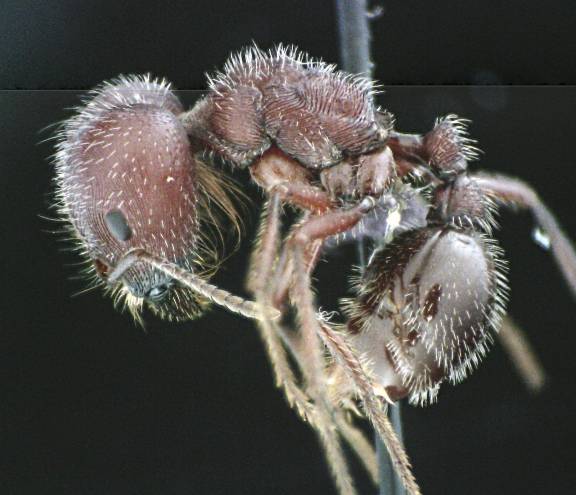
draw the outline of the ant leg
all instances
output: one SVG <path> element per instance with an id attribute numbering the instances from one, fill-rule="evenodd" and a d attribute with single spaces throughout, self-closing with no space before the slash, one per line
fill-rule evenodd
<path id="1" fill-rule="evenodd" d="M 207 282 L 199 276 L 187 271 L 175 264 L 141 249 L 137 248 L 129 251 L 117 264 L 108 277 L 108 284 L 115 284 L 128 269 L 138 262 L 145 262 L 159 270 L 213 302 L 233 312 L 252 319 L 278 318 L 280 315 L 279 311 L 271 307 L 262 308 L 256 303 L 234 295 Z"/>
<path id="2" fill-rule="evenodd" d="M 334 206 L 326 193 L 320 189 L 298 180 L 299 168 L 287 158 L 270 149 L 257 163 L 252 166 L 250 170 L 254 179 L 264 188 L 278 194 L 285 201 L 299 206 L 306 210 L 319 214 L 331 210 Z M 318 387 L 315 387 L 316 379 L 311 377 L 316 375 L 310 363 L 317 363 L 319 368 L 324 363 L 320 354 L 320 365 L 317 357 L 303 361 L 307 365 L 302 367 L 302 371 L 311 387 L 312 394 L 317 406 L 315 417 L 316 421 L 315 428 L 319 435 L 338 484 L 342 492 L 347 492 L 353 490 L 348 472 L 346 463 L 336 436 L 332 428 L 331 414 L 333 407 L 328 402 L 318 391 Z M 346 230 L 359 221 L 363 213 L 356 211 L 351 218 L 348 213 L 341 218 L 345 221 L 339 223 L 340 232 Z M 282 278 L 288 286 L 291 278 L 291 259 L 287 256 L 283 256 L 280 264 L 282 272 L 286 274 Z M 317 248 L 312 250 L 308 270 L 315 264 L 315 259 L 321 246 L 321 241 Z M 312 346 L 319 346 L 317 335 Z M 271 323 L 278 332 L 279 325 Z M 285 177 L 296 177 L 288 182 Z M 361 450 L 360 445 L 356 442 L 357 450 Z M 372 200 L 367 200 L 372 207 Z M 265 321 L 263 325 L 270 324 Z M 352 439 L 353 435 L 347 435 Z"/>
<path id="3" fill-rule="evenodd" d="M 309 351 L 317 349 L 315 342 L 319 335 L 332 354 L 342 366 L 356 386 L 365 408 L 367 415 L 385 442 L 407 489 L 413 494 L 421 493 L 410 470 L 410 463 L 379 401 L 373 393 L 373 387 L 370 379 L 365 373 L 360 362 L 344 338 L 324 323 L 319 322 L 315 313 L 312 292 L 310 288 L 310 277 L 303 263 L 303 246 L 315 238 L 338 233 L 344 223 L 343 216 L 350 214 L 350 210 L 346 212 L 335 212 L 319 217 L 314 218 L 302 226 L 295 238 L 295 245 L 293 249 L 295 278 L 296 282 L 294 293 L 303 329 L 303 336 L 307 342 Z M 312 372 L 320 373 L 319 369 Z"/>
<path id="4" fill-rule="evenodd" d="M 362 431 L 350 422 L 345 416 L 343 411 L 340 410 L 335 412 L 334 419 L 340 435 L 344 438 L 364 467 L 375 485 L 379 484 L 379 469 L 376 454 L 372 442 L 368 441 Z"/>
<path id="5" fill-rule="evenodd" d="M 300 164 L 277 148 L 269 148 L 249 169 L 253 180 L 265 190 L 269 192 L 269 196 L 277 195 L 283 202 L 299 207 L 305 211 L 304 215 L 300 222 L 305 222 L 307 217 L 310 213 L 317 214 L 323 214 L 336 208 L 336 206 L 326 191 L 319 187 L 310 185 L 310 178 L 308 173 Z M 291 282 L 291 262 L 285 249 L 279 260 L 276 272 L 276 279 L 282 279 L 282 284 L 275 284 L 279 296 L 272 299 L 280 306 L 284 300 Z M 311 249 L 310 258 L 310 266 L 313 267 L 321 248 L 321 242 Z M 250 274 L 249 285 L 253 283 L 254 277 Z M 256 250 L 255 255 L 260 251 Z"/>
<path id="6" fill-rule="evenodd" d="M 308 420 L 318 435 L 337 483 L 340 492 L 344 494 L 354 494 L 355 492 L 348 470 L 345 457 L 343 453 L 329 412 L 331 408 L 325 405 L 319 394 L 313 392 L 314 388 L 310 389 L 314 404 L 310 402 L 307 396 L 297 385 L 279 336 L 286 333 L 277 323 L 264 319 L 258 325 L 267 348 L 275 372 L 277 385 L 282 387 L 290 404 L 295 407 L 304 418 Z M 255 293 L 256 300 L 268 305 L 271 299 L 271 292 L 269 288 L 273 271 L 273 262 L 276 257 L 276 249 L 279 231 L 279 217 L 280 201 L 279 194 L 273 194 L 266 206 L 266 210 L 263 216 L 263 225 L 260 231 L 261 240 L 257 248 L 258 258 L 254 257 L 250 284 Z M 305 377 L 311 376 L 309 362 L 301 354 L 304 349 L 289 346 L 299 365 Z M 309 386 L 313 384 L 313 380 L 307 379 Z"/>
<path id="7" fill-rule="evenodd" d="M 292 293 L 300 325 L 302 329 L 300 350 L 303 357 L 301 361 L 308 388 L 308 392 L 314 401 L 318 420 L 317 431 L 320 438 L 337 485 L 341 493 L 355 493 L 347 463 L 338 438 L 333 428 L 335 411 L 333 406 L 326 394 L 326 373 L 324 359 L 317 323 L 312 292 L 310 288 L 310 275 L 306 265 L 305 247 L 313 240 L 305 235 L 305 229 L 308 225 L 313 227 L 320 222 L 321 226 L 325 231 L 327 224 L 334 231 L 334 223 L 337 230 L 346 230 L 359 221 L 363 214 L 374 206 L 374 201 L 370 198 L 362 202 L 360 206 L 344 212 L 339 211 L 312 218 L 299 227 L 295 232 L 288 245 L 291 250 L 294 275 L 294 285 Z M 323 234 L 319 233 L 315 238 L 321 238 Z"/>
<path id="8" fill-rule="evenodd" d="M 275 259 L 277 255 L 280 204 L 278 196 L 274 194 L 265 207 L 259 243 L 252 260 L 252 264 L 250 280 L 250 289 L 256 294 L 256 300 L 264 302 L 268 305 L 269 301 L 266 295 L 271 294 L 269 287 Z M 283 335 L 285 345 L 289 336 L 286 331 L 276 323 L 261 321 L 259 326 L 275 371 L 277 385 L 282 387 L 289 403 L 294 406 L 311 424 L 315 428 L 327 428 L 316 424 L 314 407 L 295 382 L 294 377 L 278 338 L 278 334 Z M 360 432 L 343 417 L 342 413 L 338 413 L 335 418 L 337 426 L 365 466 L 372 479 L 376 482 L 378 473 L 376 457 L 371 445 Z M 303 365 L 302 357 L 292 341 L 288 348 L 302 369 Z"/>
<path id="9" fill-rule="evenodd" d="M 342 334 L 332 329 L 326 322 L 318 323 L 321 337 L 332 355 L 339 363 L 348 377 L 352 381 L 363 404 L 366 415 L 385 445 L 394 464 L 395 468 L 407 491 L 412 495 L 416 495 L 421 493 L 411 469 L 411 464 L 403 445 L 396 434 L 392 425 L 389 420 L 386 409 L 374 393 L 374 387 L 371 379 L 365 371 L 360 361 Z"/>
<path id="10" fill-rule="evenodd" d="M 280 211 L 280 197 L 274 193 L 265 205 L 261 225 L 258 244 L 252 257 L 249 279 L 249 289 L 254 295 L 257 302 L 265 307 L 270 307 L 269 287 L 277 251 L 280 223 L 279 219 Z M 295 352 L 294 345 L 286 331 L 269 319 L 265 318 L 260 320 L 258 328 L 272 364 L 276 385 L 282 389 L 289 404 L 306 420 L 312 421 L 313 411 L 313 406 L 308 398 L 298 385 L 284 349 L 282 342 Z"/>
<path id="11" fill-rule="evenodd" d="M 298 384 L 296 378 L 288 360 L 283 344 L 286 345 L 293 355 L 297 355 L 298 352 L 294 343 L 286 330 L 277 323 L 267 319 L 258 320 L 258 328 L 265 345 L 274 373 L 276 386 L 281 388 L 288 403 L 306 421 L 310 423 L 313 428 L 319 429 L 317 416 L 315 407 L 310 398 L 302 389 Z"/>
<path id="12" fill-rule="evenodd" d="M 377 464 L 374 451 L 370 443 L 366 440 L 361 432 L 348 422 L 341 411 L 337 411 L 334 415 L 334 420 L 340 433 L 349 444 L 363 464 L 373 480 L 377 484 L 378 474 Z M 292 272 L 291 263 L 289 262 L 288 249 L 284 249 L 282 254 L 277 272 L 280 276 L 274 278 L 278 280 L 276 294 L 274 297 L 274 306 L 278 307 L 283 300 L 289 287 L 292 276 Z M 321 242 L 316 241 L 312 243 L 315 249 L 307 245 L 306 255 L 306 265 L 308 273 L 312 272 L 320 255 Z M 297 353 L 292 352 L 302 368 L 301 358 Z"/>
<path id="13" fill-rule="evenodd" d="M 283 303 L 288 292 L 291 281 L 292 272 L 290 260 L 287 249 L 283 249 L 279 256 L 278 251 L 278 243 L 280 226 L 279 222 L 280 212 L 280 197 L 279 193 L 273 193 L 266 204 L 263 211 L 256 245 L 251 256 L 250 267 L 247 285 L 247 289 L 254 294 L 262 293 L 271 300 L 270 305 L 279 309 Z M 322 242 L 318 241 L 307 247 L 307 268 L 309 272 L 313 271 L 320 257 Z M 306 212 L 287 237 L 287 245 L 297 227 L 308 218 L 308 212 Z"/>
<path id="14" fill-rule="evenodd" d="M 319 187 L 310 184 L 309 172 L 297 162 L 276 148 L 271 148 L 264 153 L 261 158 L 250 166 L 250 174 L 256 183 L 271 195 L 277 193 L 282 201 L 314 213 L 323 213 L 336 207 L 326 191 Z"/>
<path id="15" fill-rule="evenodd" d="M 275 187 L 274 191 L 278 193 L 282 198 L 285 201 L 315 213 L 323 213 L 335 207 L 326 192 L 314 186 L 301 184 L 283 183 Z"/>
<path id="16" fill-rule="evenodd" d="M 410 462 L 387 417 L 386 412 L 374 393 L 371 379 L 366 374 L 359 360 L 344 338 L 325 323 L 319 322 L 316 314 L 310 276 L 305 266 L 304 249 L 306 245 L 314 240 L 336 234 L 348 229 L 358 221 L 362 215 L 373 207 L 374 199 L 367 197 L 356 207 L 346 211 L 335 211 L 322 216 L 312 218 L 300 227 L 293 240 L 292 252 L 294 268 L 294 282 L 293 295 L 302 329 L 302 336 L 311 366 L 308 377 L 311 393 L 315 400 L 326 402 L 322 385 L 325 379 L 321 350 L 318 344 L 319 336 L 330 352 L 343 367 L 355 385 L 362 401 L 367 415 L 387 447 L 403 482 L 408 491 L 413 495 L 421 493 L 410 469 Z"/>
<path id="17" fill-rule="evenodd" d="M 292 260 L 290 256 L 290 249 L 284 249 L 280 257 L 276 274 L 276 279 L 275 290 L 273 298 L 273 306 L 279 308 L 284 302 L 290 289 L 292 281 Z M 319 239 L 315 239 L 306 244 L 304 249 L 306 270 L 311 274 L 319 260 L 322 252 L 323 240 L 323 235 Z M 362 218 L 363 214 L 353 213 L 351 217 L 347 211 L 341 218 L 344 219 L 344 224 L 338 226 L 338 233 L 350 229 Z M 287 244 L 290 245 L 293 241 L 294 237 L 302 225 L 303 225 L 311 218 L 305 214 L 295 226 L 292 231 L 288 236 Z M 335 212 L 336 217 L 340 216 L 340 212 Z M 329 237 L 329 233 L 324 237 Z"/>
<path id="18" fill-rule="evenodd" d="M 289 292 L 292 281 L 292 265 L 289 250 L 284 249 L 282 253 L 276 273 L 276 280 L 275 289 L 273 293 L 272 306 L 276 308 L 281 308 L 285 302 Z M 309 273 L 313 272 L 320 258 L 322 252 L 323 242 L 319 241 L 315 241 L 307 246 L 305 251 L 306 259 L 306 268 Z M 290 240 L 287 241 L 289 246 Z"/>
<path id="19" fill-rule="evenodd" d="M 343 409 L 340 401 L 345 398 L 336 391 L 335 395 L 329 394 L 334 407 L 333 414 L 333 420 L 338 432 L 351 448 L 376 486 L 379 480 L 379 472 L 376 454 L 372 442 L 368 440 L 360 429 L 354 425 L 347 409 Z M 301 370 L 305 370 L 305 366 L 301 352 L 294 346 L 289 347 L 293 357 L 298 364 Z M 346 401 L 353 412 L 358 415 L 360 414 L 350 398 L 346 398 Z M 339 383 L 329 383 L 330 388 L 334 387 L 338 387 Z M 317 428 L 316 424 L 311 424 L 312 427 Z"/>
<path id="20" fill-rule="evenodd" d="M 249 291 L 254 294 L 259 293 L 266 290 L 270 282 L 269 278 L 271 269 L 275 266 L 278 255 L 278 251 L 280 228 L 280 208 L 281 210 L 280 198 L 278 194 L 272 194 L 264 206 L 261 217 L 259 231 L 257 235 L 257 239 L 251 255 L 249 273 L 247 280 L 246 286 Z"/>
<path id="21" fill-rule="evenodd" d="M 251 290 L 256 293 L 260 290 L 265 294 L 273 294 L 268 289 L 267 281 L 278 279 L 272 276 L 273 261 L 277 253 L 272 256 L 265 251 L 273 251 L 277 247 L 279 206 L 277 198 L 272 197 L 266 206 L 262 221 L 264 225 L 260 233 L 261 238 L 255 255 L 252 259 Z M 339 432 L 350 446 L 364 466 L 374 483 L 378 483 L 378 467 L 375 453 L 371 443 L 364 436 L 361 431 L 347 420 L 343 411 L 335 411 L 334 419 Z M 260 330 L 269 333 L 283 333 L 284 344 L 289 337 L 285 329 L 281 328 L 276 322 L 272 323 L 260 322 L 259 327 L 267 326 L 276 328 L 266 328 Z M 304 366 L 301 354 L 292 341 L 287 347 L 302 370 Z M 294 403 L 295 395 L 292 391 L 295 384 L 287 386 L 286 373 L 283 373 L 285 386 L 284 391 L 290 403 Z M 284 359 L 271 359 L 273 366 L 283 370 L 288 362 Z M 313 414 L 308 410 L 307 415 L 312 427 L 318 428 L 313 421 Z M 280 373 L 276 371 L 276 383 L 281 387 Z M 284 273 L 286 268 L 289 264 L 284 261 L 284 268 L 279 268 L 279 273 Z M 256 300 L 271 304 L 268 300 L 256 296 Z M 289 285 L 280 283 L 287 293 Z M 306 401 L 304 407 L 309 408 L 314 407 Z M 282 259 L 287 260 L 286 251 L 284 249 Z M 291 277 L 293 272 L 289 271 L 286 277 Z M 275 231 L 274 237 L 270 231 Z M 301 404 L 299 409 L 304 409 Z"/>
<path id="22" fill-rule="evenodd" d="M 347 462 L 342 450 L 339 440 L 332 427 L 334 415 L 334 408 L 326 394 L 326 372 L 323 351 L 319 337 L 318 324 L 314 305 L 313 296 L 310 286 L 311 282 L 309 272 L 306 270 L 302 244 L 296 242 L 292 248 L 292 256 L 294 275 L 294 286 L 292 290 L 292 295 L 297 311 L 299 324 L 302 329 L 300 347 L 303 357 L 302 363 L 309 393 L 315 402 L 317 414 L 321 424 L 326 426 L 318 430 L 318 432 L 328 461 L 340 493 L 355 493 Z"/>
<path id="23" fill-rule="evenodd" d="M 542 365 L 523 331 L 519 328 L 514 320 L 507 315 L 503 320 L 501 329 L 498 333 L 499 340 L 504 348 L 507 352 L 517 371 L 523 380 L 526 386 L 531 392 L 536 393 L 540 392 L 546 381 L 546 376 Z"/>
<path id="24" fill-rule="evenodd" d="M 576 253 L 571 242 L 560 226 L 552 213 L 540 199 L 534 189 L 520 180 L 501 175 L 495 175 L 480 173 L 472 176 L 476 183 L 499 204 L 508 205 L 529 209 L 533 215 L 536 221 L 549 237 L 551 250 L 554 257 L 565 279 L 573 293 L 576 297 Z"/>

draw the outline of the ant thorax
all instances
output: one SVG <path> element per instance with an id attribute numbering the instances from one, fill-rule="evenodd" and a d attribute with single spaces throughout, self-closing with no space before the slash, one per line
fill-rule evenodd
<path id="1" fill-rule="evenodd" d="M 192 141 L 236 166 L 245 167 L 261 161 L 267 150 L 278 150 L 287 161 L 316 173 L 307 176 L 303 182 L 321 183 L 333 198 L 345 195 L 381 194 L 389 184 L 395 172 L 391 152 L 386 147 L 386 139 L 393 124 L 392 116 L 373 105 L 374 86 L 371 80 L 337 71 L 334 66 L 314 60 L 295 50 L 280 47 L 274 52 L 266 53 L 254 48 L 231 58 L 222 72 L 210 78 L 210 92 L 182 119 Z M 280 180 L 300 179 L 301 172 L 282 171 Z M 276 182 L 266 182 L 252 170 L 254 179 L 268 191 Z M 318 174 L 322 170 L 321 180 Z"/>

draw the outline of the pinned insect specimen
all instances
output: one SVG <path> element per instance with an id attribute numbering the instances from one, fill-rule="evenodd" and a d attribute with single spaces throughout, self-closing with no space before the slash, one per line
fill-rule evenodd
<path id="1" fill-rule="evenodd" d="M 211 236 L 218 233 L 222 215 L 239 230 L 241 224 L 233 201 L 234 185 L 202 162 L 200 150 L 192 148 L 179 117 L 183 112 L 183 107 L 166 82 L 135 76 L 120 78 L 95 89 L 75 116 L 65 122 L 59 136 L 56 157 L 57 205 L 61 214 L 69 223 L 78 248 L 88 259 L 90 272 L 118 302 L 122 300 L 137 320 L 144 305 L 164 319 L 177 320 L 196 318 L 211 300 L 245 316 L 258 317 L 256 305 L 209 284 L 206 280 L 219 265 L 218 252 Z"/>
<path id="2" fill-rule="evenodd" d="M 461 121 L 449 115 L 424 136 L 397 133 L 392 115 L 375 106 L 373 81 L 336 71 L 335 67 L 310 59 L 294 49 L 279 48 L 267 54 L 253 47 L 230 59 L 223 72 L 211 79 L 209 93 L 186 113 L 165 84 L 133 77 L 99 87 L 84 108 L 64 128 L 57 158 L 60 206 L 73 224 L 83 250 L 91 258 L 100 277 L 126 297 L 130 307 L 148 306 L 166 318 L 185 318 L 197 315 L 206 297 L 256 319 L 280 387 L 290 402 L 318 433 L 340 493 L 355 493 L 339 436 L 350 444 L 374 479 L 378 478 L 371 445 L 348 420 L 346 411 L 358 404 L 383 440 L 405 486 L 411 494 L 420 493 L 407 457 L 386 416 L 386 404 L 405 396 L 417 404 L 433 400 L 443 380 L 459 381 L 473 368 L 490 343 L 490 330 L 498 328 L 505 300 L 504 269 L 501 252 L 491 237 L 496 205 L 510 203 L 531 209 L 551 241 L 552 250 L 571 286 L 576 292 L 576 255 L 554 219 L 528 186 L 507 177 L 468 173 L 467 166 L 475 154 Z M 232 219 L 236 218 L 215 167 L 204 163 L 202 157 L 215 156 L 249 172 L 253 179 L 268 195 L 247 284 L 257 302 L 243 301 L 203 281 L 201 274 L 212 263 L 204 251 L 200 225 L 211 222 L 210 203 L 215 201 Z M 358 297 L 345 303 L 348 324 L 338 326 L 317 313 L 310 276 L 325 247 L 336 237 L 354 239 L 368 235 L 380 245 L 357 283 Z M 282 204 L 294 207 L 301 215 L 282 240 Z M 282 313 L 283 320 L 275 319 L 271 306 Z M 293 369 L 288 352 L 299 367 Z M 296 332 L 287 328 L 294 319 Z"/>

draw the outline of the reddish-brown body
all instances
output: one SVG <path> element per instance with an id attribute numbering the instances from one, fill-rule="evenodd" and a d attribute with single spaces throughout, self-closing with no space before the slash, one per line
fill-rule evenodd
<path id="1" fill-rule="evenodd" d="M 309 60 L 299 54 L 279 49 L 275 54 L 264 54 L 256 50 L 246 52 L 243 57 L 232 58 L 223 72 L 211 80 L 210 92 L 186 117 L 185 124 L 191 137 L 201 142 L 204 147 L 240 166 L 248 166 L 273 144 L 308 168 L 321 169 L 338 163 L 348 156 L 358 155 L 382 147 L 392 123 L 388 114 L 379 112 L 372 102 L 372 83 L 368 80 L 337 72 L 332 66 Z"/>
<path id="2" fill-rule="evenodd" d="M 66 125 L 57 160 L 59 191 L 63 211 L 73 223 L 85 252 L 95 263 L 100 277 L 170 319 L 196 316 L 201 294 L 239 313 L 256 318 L 278 382 L 290 402 L 318 433 L 341 493 L 355 492 L 338 434 L 347 440 L 376 479 L 373 454 L 360 433 L 348 422 L 341 405 L 357 398 L 387 447 L 406 488 L 412 495 L 419 494 L 409 461 L 386 416 L 382 401 L 408 397 L 419 404 L 433 399 L 442 380 L 459 381 L 477 364 L 499 323 L 505 296 L 498 252 L 491 240 L 493 201 L 530 208 L 550 236 L 552 249 L 571 286 L 576 293 L 576 254 L 551 214 L 527 185 L 506 177 L 468 174 L 468 161 L 476 156 L 462 121 L 452 115 L 438 120 L 432 130 L 423 136 L 396 133 L 391 116 L 374 105 L 372 83 L 280 47 L 269 54 L 254 48 L 230 59 L 223 72 L 211 80 L 209 93 L 186 114 L 165 85 L 134 78 L 101 87 L 90 102 Z M 216 156 L 238 167 L 248 168 L 254 181 L 269 194 L 247 284 L 258 304 L 241 300 L 186 273 L 204 265 L 200 241 L 202 194 L 210 200 L 222 195 L 200 161 L 203 154 Z M 310 277 L 328 239 L 341 238 L 371 237 L 377 247 L 366 272 L 357 283 L 357 297 L 347 302 L 346 335 L 317 313 Z M 303 213 L 281 240 L 281 203 L 297 207 Z M 282 326 L 290 320 L 289 305 L 293 305 L 297 331 L 291 332 Z M 276 306 L 286 318 L 282 321 L 272 318 L 268 306 Z M 423 196 L 415 184 L 427 184 L 430 194 Z M 368 234 L 362 223 L 370 214 L 371 227 Z M 328 366 L 324 356 L 326 348 L 334 358 Z M 300 380 L 293 372 L 292 364 L 298 364 Z"/>
<path id="3" fill-rule="evenodd" d="M 134 106 L 110 110 L 78 137 L 82 144 L 71 154 L 71 160 L 81 165 L 72 170 L 67 180 L 81 184 L 95 185 L 89 198 L 80 193 L 73 202 L 72 212 L 80 234 L 87 238 L 94 238 L 94 253 L 113 267 L 126 248 L 139 247 L 151 250 L 172 261 L 180 260 L 189 256 L 197 235 L 198 219 L 195 214 L 197 199 L 194 164 L 185 132 L 174 114 L 161 107 Z M 107 229 L 104 218 L 107 213 L 114 210 L 122 212 L 132 230 L 132 236 L 124 241 L 117 240 Z"/>

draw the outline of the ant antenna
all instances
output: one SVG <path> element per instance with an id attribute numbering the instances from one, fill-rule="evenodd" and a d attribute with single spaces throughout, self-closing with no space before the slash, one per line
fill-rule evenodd
<path id="1" fill-rule="evenodd" d="M 245 317 L 258 320 L 269 319 L 273 320 L 280 317 L 280 312 L 274 308 L 262 308 L 259 304 L 232 294 L 207 282 L 197 275 L 180 267 L 173 263 L 139 248 L 135 248 L 129 251 L 117 264 L 108 277 L 108 283 L 113 284 L 119 281 L 125 272 L 138 262 L 145 262 L 154 268 L 161 271 L 194 291 L 202 296 L 234 313 L 239 314 Z"/>

